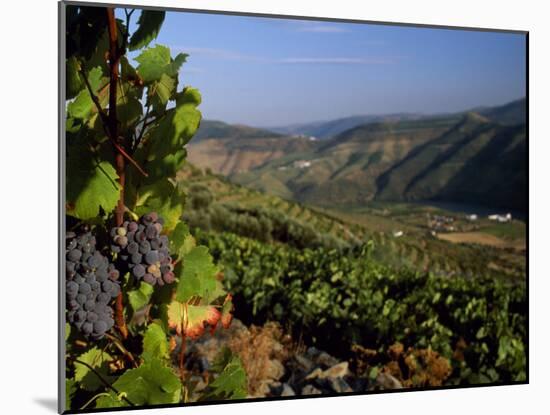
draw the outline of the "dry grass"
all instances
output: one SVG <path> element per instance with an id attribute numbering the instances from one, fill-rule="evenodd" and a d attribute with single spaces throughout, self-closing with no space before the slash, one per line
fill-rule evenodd
<path id="1" fill-rule="evenodd" d="M 430 349 L 418 349 L 408 348 L 406 351 L 402 343 L 397 342 L 388 348 L 387 354 L 380 354 L 376 350 L 365 348 L 359 345 L 354 345 L 352 349 L 356 353 L 355 364 L 357 372 L 360 376 L 364 376 L 368 374 L 370 369 L 376 367 L 380 369 L 382 373 L 387 373 L 393 376 L 405 387 L 441 386 L 450 375 L 452 370 L 449 360 L 441 356 L 436 352 Z"/>
<path id="2" fill-rule="evenodd" d="M 441 356 L 436 352 L 430 349 L 416 349 L 410 348 L 406 351 L 401 343 L 396 343 L 389 348 L 388 355 L 393 360 L 386 364 L 382 370 L 390 374 L 399 380 L 404 387 L 410 387 L 441 386 L 446 379 L 450 376 L 452 369 L 449 360 Z"/>
<path id="3" fill-rule="evenodd" d="M 229 339 L 227 344 L 231 351 L 240 357 L 248 377 L 248 390 L 251 395 L 255 395 L 264 384 L 266 379 L 273 379 L 278 376 L 276 364 L 273 363 L 274 360 L 282 363 L 288 359 L 290 354 L 290 337 L 284 336 L 281 327 L 276 323 L 266 323 L 263 327 L 259 327 L 252 325 L 248 331 L 241 331 L 237 333 Z"/>
<path id="4" fill-rule="evenodd" d="M 480 232 L 456 232 L 454 233 L 442 233 L 437 235 L 439 239 L 440 239 L 455 243 L 473 243 L 492 246 L 494 247 L 501 248 L 507 247 L 511 244 L 493 235 L 487 234 Z"/>

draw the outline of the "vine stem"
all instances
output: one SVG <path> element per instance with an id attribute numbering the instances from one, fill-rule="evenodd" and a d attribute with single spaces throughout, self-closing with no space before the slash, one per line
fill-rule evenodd
<path id="1" fill-rule="evenodd" d="M 103 110 L 100 103 L 91 86 L 86 73 L 82 65 L 80 72 L 87 88 L 90 96 L 97 109 L 107 136 L 117 151 L 119 151 L 140 173 L 146 177 L 149 176 L 130 155 L 123 149 L 111 135 L 111 133 L 108 127 L 109 123 L 109 119 Z M 124 140 L 123 136 L 118 138 L 119 141 Z"/>
<path id="2" fill-rule="evenodd" d="M 80 410 L 84 410 L 96 400 L 103 396 L 107 396 L 108 397 L 110 396 L 109 393 L 103 392 L 104 393 L 100 393 L 94 396 L 81 407 Z"/>
<path id="3" fill-rule="evenodd" d="M 184 381 L 185 372 L 184 363 L 184 357 L 186 349 L 186 338 L 185 334 L 182 333 L 182 341 L 179 356 L 179 365 L 180 377 L 183 385 Z"/>
<path id="4" fill-rule="evenodd" d="M 115 346 L 116 347 L 120 350 L 130 363 L 137 369 L 138 365 L 133 355 L 124 347 L 119 339 L 114 336 L 110 335 L 109 333 L 105 333 L 105 335 L 108 339 L 112 341 Z"/>
<path id="5" fill-rule="evenodd" d="M 186 338 L 185 329 L 188 323 L 188 317 L 187 306 L 185 303 L 184 308 L 184 316 L 181 327 L 181 344 L 179 356 L 179 368 L 180 376 L 182 384 L 184 384 L 185 369 L 184 366 L 184 359 L 186 348 Z"/>
<path id="6" fill-rule="evenodd" d="M 116 107 L 117 97 L 117 85 L 119 77 L 119 73 L 120 51 L 118 47 L 118 34 L 117 25 L 113 8 L 107 8 L 107 13 L 109 40 L 109 100 L 108 125 L 110 136 L 113 140 L 115 155 L 115 167 L 118 177 L 118 182 L 120 186 L 119 200 L 115 209 L 115 223 L 117 227 L 123 224 L 125 208 L 124 200 L 125 188 L 125 159 L 124 155 L 121 151 L 124 147 L 124 138 L 118 135 L 118 124 Z M 123 339 L 128 338 L 128 331 L 124 316 L 124 308 L 122 291 L 116 297 L 115 308 L 115 321 L 118 329 Z"/>
<path id="7" fill-rule="evenodd" d="M 135 404 L 126 397 L 123 395 L 121 395 L 119 391 L 112 385 L 94 368 L 89 364 L 85 362 L 78 359 L 74 359 L 72 363 L 77 363 L 82 365 L 86 367 L 95 374 L 98 378 L 105 386 L 113 391 L 117 396 L 121 396 L 121 398 L 131 406 L 135 406 Z"/>

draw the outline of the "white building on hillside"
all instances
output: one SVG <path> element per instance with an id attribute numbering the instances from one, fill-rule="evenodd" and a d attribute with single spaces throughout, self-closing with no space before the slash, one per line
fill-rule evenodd
<path id="1" fill-rule="evenodd" d="M 294 167 L 302 169 L 307 168 L 311 166 L 311 161 L 303 160 L 298 160 L 294 162 Z"/>
<path id="2" fill-rule="evenodd" d="M 509 222 L 512 220 L 512 216 L 511 213 L 507 213 L 506 215 L 494 214 L 488 216 L 488 219 L 494 221 L 496 221 L 500 223 L 504 223 Z"/>

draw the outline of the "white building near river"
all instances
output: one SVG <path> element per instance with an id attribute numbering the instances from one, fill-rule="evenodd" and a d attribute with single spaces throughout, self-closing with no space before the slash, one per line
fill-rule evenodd
<path id="1" fill-rule="evenodd" d="M 500 223 L 504 223 L 509 222 L 512 220 L 512 216 L 511 213 L 507 213 L 506 215 L 494 214 L 488 216 L 488 219 L 494 221 L 496 221 Z"/>

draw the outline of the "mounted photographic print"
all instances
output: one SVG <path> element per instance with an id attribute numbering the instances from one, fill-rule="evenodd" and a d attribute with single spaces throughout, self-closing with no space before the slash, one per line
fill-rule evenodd
<path id="1" fill-rule="evenodd" d="M 60 2 L 60 324 L 59 411 L 69 413 L 315 397 L 528 383 L 528 274 L 527 269 L 528 179 L 527 32 L 281 16 Z"/>

